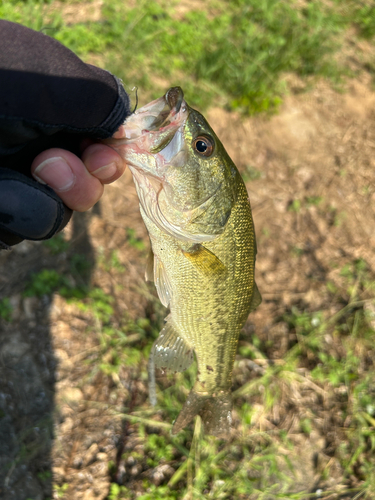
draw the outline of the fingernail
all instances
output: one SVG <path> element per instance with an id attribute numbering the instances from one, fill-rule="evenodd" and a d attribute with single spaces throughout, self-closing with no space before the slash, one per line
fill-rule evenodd
<path id="1" fill-rule="evenodd" d="M 91 172 L 92 175 L 101 180 L 105 180 L 109 179 L 115 175 L 117 171 L 117 167 L 115 162 L 111 162 L 111 163 Z"/>
<path id="2" fill-rule="evenodd" d="M 54 157 L 46 160 L 37 167 L 33 173 L 34 178 L 43 184 L 47 184 L 56 191 L 61 192 L 69 190 L 75 184 L 75 176 L 69 164 L 61 157 Z"/>

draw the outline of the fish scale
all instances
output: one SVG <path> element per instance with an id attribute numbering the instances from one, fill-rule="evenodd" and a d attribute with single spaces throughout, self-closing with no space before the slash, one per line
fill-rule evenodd
<path id="1" fill-rule="evenodd" d="M 154 280 L 160 299 L 170 310 L 166 323 L 152 349 L 150 357 L 150 395 L 152 402 L 156 402 L 154 367 L 182 372 L 191 364 L 194 350 L 198 366 L 197 379 L 172 429 L 173 434 L 180 431 L 197 415 L 201 415 L 207 433 L 227 438 L 231 422 L 231 395 L 232 373 L 240 331 L 248 315 L 262 301 L 254 280 L 256 247 L 255 236 L 248 194 L 242 178 L 217 137 L 202 115 L 188 106 L 179 87 L 174 87 L 163 97 L 138 110 L 125 124 L 128 139 L 110 144 L 123 155 L 132 171 L 140 201 L 141 213 L 151 239 Z M 154 126 L 149 117 L 151 112 L 156 116 Z M 149 279 L 152 273 L 149 269 L 146 273 Z M 173 140 L 177 133 L 179 140 Z"/>

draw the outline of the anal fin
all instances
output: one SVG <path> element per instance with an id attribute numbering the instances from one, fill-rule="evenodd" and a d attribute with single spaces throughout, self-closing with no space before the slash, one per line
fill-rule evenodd
<path id="1" fill-rule="evenodd" d="M 166 369 L 175 372 L 181 372 L 185 370 L 190 366 L 194 359 L 193 349 L 177 332 L 171 320 L 167 318 L 167 322 L 152 347 L 149 360 L 149 386 L 150 400 L 152 405 L 156 405 L 156 393 L 155 368 Z"/>

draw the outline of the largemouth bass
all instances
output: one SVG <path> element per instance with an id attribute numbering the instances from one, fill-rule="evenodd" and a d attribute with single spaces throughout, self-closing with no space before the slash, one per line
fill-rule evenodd
<path id="1" fill-rule="evenodd" d="M 201 114 L 187 105 L 180 87 L 173 87 L 164 96 L 138 110 L 124 123 L 126 139 L 109 141 L 111 145 L 124 157 L 133 175 L 140 203 L 140 210 L 151 240 L 152 253 L 146 272 L 146 278 L 154 280 L 160 300 L 170 311 L 165 324 L 153 346 L 149 362 L 150 374 L 150 396 L 152 403 L 156 403 L 154 367 L 182 372 L 193 362 L 195 352 L 198 367 L 197 380 L 173 426 L 172 433 L 181 431 L 196 415 L 200 415 L 207 433 L 226 438 L 230 429 L 232 401 L 231 394 L 231 379 L 240 331 L 250 311 L 256 308 L 262 301 L 254 280 L 256 244 L 251 211 L 247 190 L 237 169 L 214 132 Z"/>

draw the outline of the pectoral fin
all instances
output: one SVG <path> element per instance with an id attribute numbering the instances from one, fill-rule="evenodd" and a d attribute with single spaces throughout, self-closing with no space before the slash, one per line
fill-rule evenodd
<path id="1" fill-rule="evenodd" d="M 262 302 L 262 298 L 257 286 L 255 282 L 254 281 L 254 285 L 252 298 L 250 308 L 250 312 L 255 310 L 261 303 Z"/>
<path id="2" fill-rule="evenodd" d="M 156 405 L 156 395 L 155 368 L 166 369 L 176 372 L 181 372 L 187 369 L 191 364 L 194 359 L 193 349 L 177 332 L 171 320 L 167 318 L 167 322 L 154 343 L 150 354 L 149 363 L 149 388 L 151 404 Z"/>
<path id="3" fill-rule="evenodd" d="M 154 255 L 152 249 L 150 248 L 149 254 L 147 259 L 145 273 L 145 280 L 148 281 L 154 281 Z"/>
<path id="4" fill-rule="evenodd" d="M 154 255 L 154 280 L 158 295 L 160 300 L 165 307 L 168 307 L 172 296 L 172 291 L 170 282 L 168 277 L 165 271 L 165 269 L 161 261 Z"/>
<path id="5" fill-rule="evenodd" d="M 195 244 L 190 251 L 186 251 L 182 250 L 184 255 L 202 274 L 210 276 L 223 274 L 226 272 L 226 268 L 217 256 L 207 249 L 200 244 Z"/>

